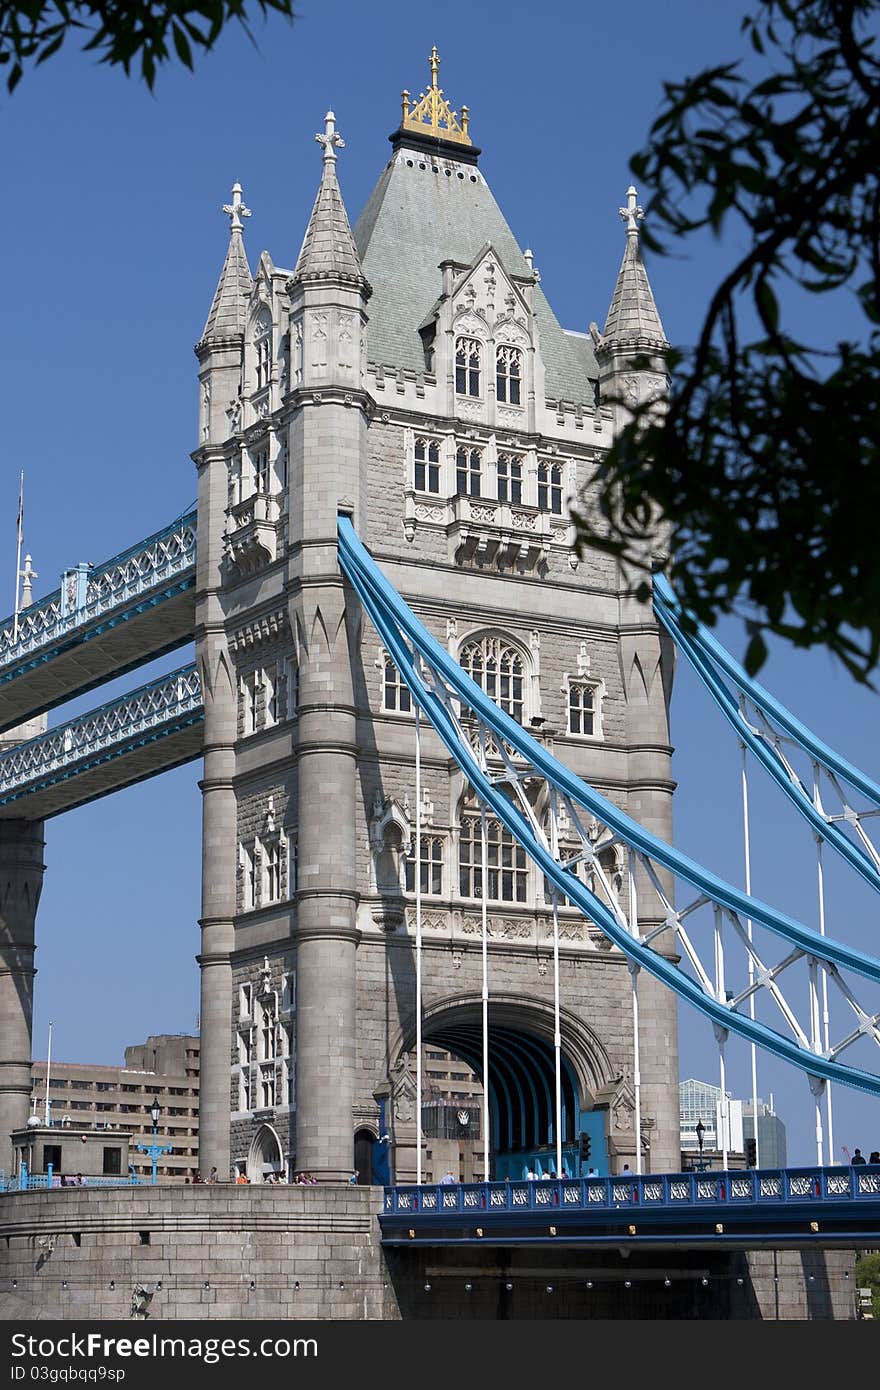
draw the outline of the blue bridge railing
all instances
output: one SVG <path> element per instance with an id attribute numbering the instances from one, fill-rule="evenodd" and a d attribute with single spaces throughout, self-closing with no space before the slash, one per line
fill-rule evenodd
<path id="1" fill-rule="evenodd" d="M 8 680 L 51 654 L 51 650 L 104 617 L 108 620 L 129 606 L 148 600 L 150 595 L 172 584 L 175 591 L 194 585 L 196 545 L 196 514 L 194 510 L 99 566 L 78 565 L 64 574 L 61 588 L 19 612 L 17 624 L 13 616 L 0 622 L 0 681 Z"/>
<path id="2" fill-rule="evenodd" d="M 0 807 L 35 789 L 50 785 L 127 750 L 133 741 L 145 742 L 202 719 L 204 710 L 199 676 L 195 665 L 189 664 L 122 696 L 87 714 L 0 754 Z"/>
<path id="3" fill-rule="evenodd" d="M 545 1179 L 490 1183 L 474 1183 L 387 1187 L 384 1195 L 383 1214 L 441 1218 L 460 1213 L 472 1216 L 488 1214 L 573 1211 L 609 1212 L 627 1208 L 634 1212 L 655 1209 L 676 1209 L 770 1203 L 853 1202 L 880 1198 L 880 1165 L 859 1167 L 809 1168 L 722 1171 L 638 1176 L 634 1175 L 576 1179 Z"/>
<path id="4" fill-rule="evenodd" d="M 54 1190 L 71 1187 L 76 1188 L 88 1187 L 102 1189 L 142 1185 L 142 1181 L 132 1171 L 128 1175 L 98 1176 L 82 1176 L 76 1178 L 55 1173 L 51 1164 L 45 1174 L 34 1174 L 29 1171 L 26 1165 L 22 1164 L 19 1173 L 15 1175 L 8 1175 L 4 1172 L 0 1172 L 0 1194 L 36 1190 Z"/>

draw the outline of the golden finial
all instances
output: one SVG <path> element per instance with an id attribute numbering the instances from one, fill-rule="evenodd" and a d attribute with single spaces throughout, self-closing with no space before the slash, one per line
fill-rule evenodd
<path id="1" fill-rule="evenodd" d="M 409 91 L 402 92 L 402 129 L 436 137 L 452 142 L 470 146 L 472 142 L 468 133 L 469 111 L 467 106 L 462 106 L 461 119 L 443 96 L 442 90 L 438 85 L 439 58 L 435 44 L 429 57 L 431 72 L 431 83 L 427 91 L 421 93 L 419 99 L 410 110 Z"/>

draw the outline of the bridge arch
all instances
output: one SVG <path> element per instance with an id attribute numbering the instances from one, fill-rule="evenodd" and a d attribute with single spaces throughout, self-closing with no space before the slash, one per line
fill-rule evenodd
<path id="1" fill-rule="evenodd" d="M 555 1167 L 555 1093 L 554 1016 L 551 1003 L 500 993 L 489 1000 L 489 1101 L 491 1157 L 496 1176 L 517 1176 L 534 1162 L 539 1171 Z M 604 1099 L 619 1080 L 607 1052 L 589 1025 L 567 1008 L 560 1011 L 562 1050 L 562 1135 L 564 1164 L 576 1162 L 574 1152 L 584 1113 L 592 1110 L 600 1096 Z M 482 1000 L 476 993 L 438 999 L 424 1006 L 422 1027 L 423 1044 L 437 1044 L 470 1066 L 479 1081 L 482 1071 Z M 409 1019 L 397 1036 L 391 1053 L 392 1073 L 400 1076 L 415 1045 L 415 1022 Z M 595 1142 L 604 1144 L 606 1128 L 604 1115 L 600 1127 L 590 1126 Z"/>

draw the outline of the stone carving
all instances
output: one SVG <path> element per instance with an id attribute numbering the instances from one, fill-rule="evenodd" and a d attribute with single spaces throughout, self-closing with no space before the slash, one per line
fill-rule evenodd
<path id="1" fill-rule="evenodd" d="M 529 939 L 532 935 L 532 923 L 516 918 L 498 918 L 490 915 L 487 920 L 487 937 L 506 940 Z M 482 935 L 482 917 L 464 914 L 461 923 L 461 929 L 464 934 L 471 935 Z"/>

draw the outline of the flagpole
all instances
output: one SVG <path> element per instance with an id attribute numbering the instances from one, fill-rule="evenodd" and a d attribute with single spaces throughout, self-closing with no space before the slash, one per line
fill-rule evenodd
<path id="1" fill-rule="evenodd" d="M 23 481 L 24 475 L 22 469 L 20 475 L 20 491 L 17 524 L 17 542 L 14 615 L 13 628 L 13 641 L 17 641 L 19 624 L 20 598 L 20 580 L 22 541 L 23 511 Z"/>

